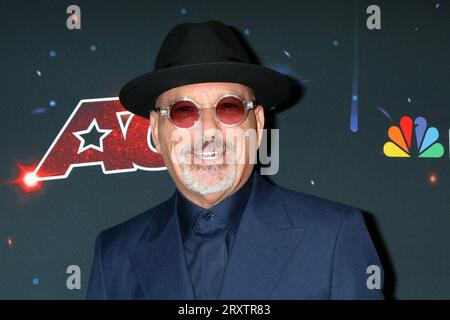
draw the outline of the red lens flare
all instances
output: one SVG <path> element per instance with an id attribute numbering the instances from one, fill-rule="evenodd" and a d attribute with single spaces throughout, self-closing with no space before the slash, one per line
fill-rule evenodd
<path id="1" fill-rule="evenodd" d="M 37 165 L 38 164 L 34 164 L 30 166 L 26 166 L 19 163 L 17 163 L 20 172 L 18 178 L 14 180 L 5 182 L 8 184 L 18 184 L 23 191 L 28 192 L 32 192 L 40 190 L 42 187 L 42 182 L 37 175 L 34 174 L 34 171 Z"/>

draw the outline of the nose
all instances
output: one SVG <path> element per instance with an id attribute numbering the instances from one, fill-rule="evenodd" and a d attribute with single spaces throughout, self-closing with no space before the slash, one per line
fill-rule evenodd
<path id="1" fill-rule="evenodd" d="M 205 134 L 208 130 L 212 131 L 218 128 L 215 118 L 215 116 L 214 112 L 215 112 L 214 108 L 205 108 L 203 109 L 202 110 L 202 134 L 205 135 Z"/>

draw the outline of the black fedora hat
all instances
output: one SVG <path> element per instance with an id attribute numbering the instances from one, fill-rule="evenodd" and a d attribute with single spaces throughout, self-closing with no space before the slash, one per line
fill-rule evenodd
<path id="1" fill-rule="evenodd" d="M 177 25 L 169 31 L 156 57 L 154 71 L 146 73 L 126 83 L 120 91 L 119 96 L 122 105 L 131 112 L 144 117 L 149 117 L 149 112 L 154 108 L 157 97 L 163 92 L 176 87 L 189 84 L 208 82 L 228 82 L 239 83 L 252 88 L 256 98 L 265 109 L 275 109 L 287 99 L 293 83 L 290 78 L 278 72 L 255 63 L 232 29 L 219 21 L 215 20 L 198 23 L 182 23 Z"/>

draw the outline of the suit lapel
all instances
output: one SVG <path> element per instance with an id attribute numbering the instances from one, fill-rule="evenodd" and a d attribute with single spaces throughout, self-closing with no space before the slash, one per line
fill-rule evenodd
<path id="1" fill-rule="evenodd" d="M 278 194 L 279 189 L 271 185 L 256 173 L 252 192 L 242 218 L 225 272 L 219 299 L 269 299 L 289 261 L 294 251 L 299 244 L 304 232 L 303 228 L 294 226 L 288 215 Z"/>
<path id="2" fill-rule="evenodd" d="M 178 215 L 175 212 L 175 195 L 168 201 L 167 205 L 162 207 L 153 214 L 150 219 L 151 220 L 136 249 L 130 253 L 130 257 L 133 263 L 142 289 L 146 299 L 195 299 L 194 292 L 187 268 L 186 262 L 182 245 L 178 219 Z"/>

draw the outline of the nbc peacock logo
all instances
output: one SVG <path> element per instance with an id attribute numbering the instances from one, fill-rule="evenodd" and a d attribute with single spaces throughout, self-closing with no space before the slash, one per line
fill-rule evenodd
<path id="1" fill-rule="evenodd" d="M 434 127 L 427 127 L 427 122 L 425 118 L 419 116 L 414 120 L 408 116 L 403 116 L 400 120 L 400 126 L 394 125 L 389 128 L 388 132 L 388 136 L 391 141 L 385 142 L 383 149 L 384 154 L 389 157 L 410 157 L 417 154 L 418 157 L 423 158 L 438 158 L 442 157 L 444 153 L 444 149 L 442 144 L 437 142 L 439 138 L 439 131 Z M 413 132 L 414 130 L 416 145 L 416 149 L 412 148 Z"/>

